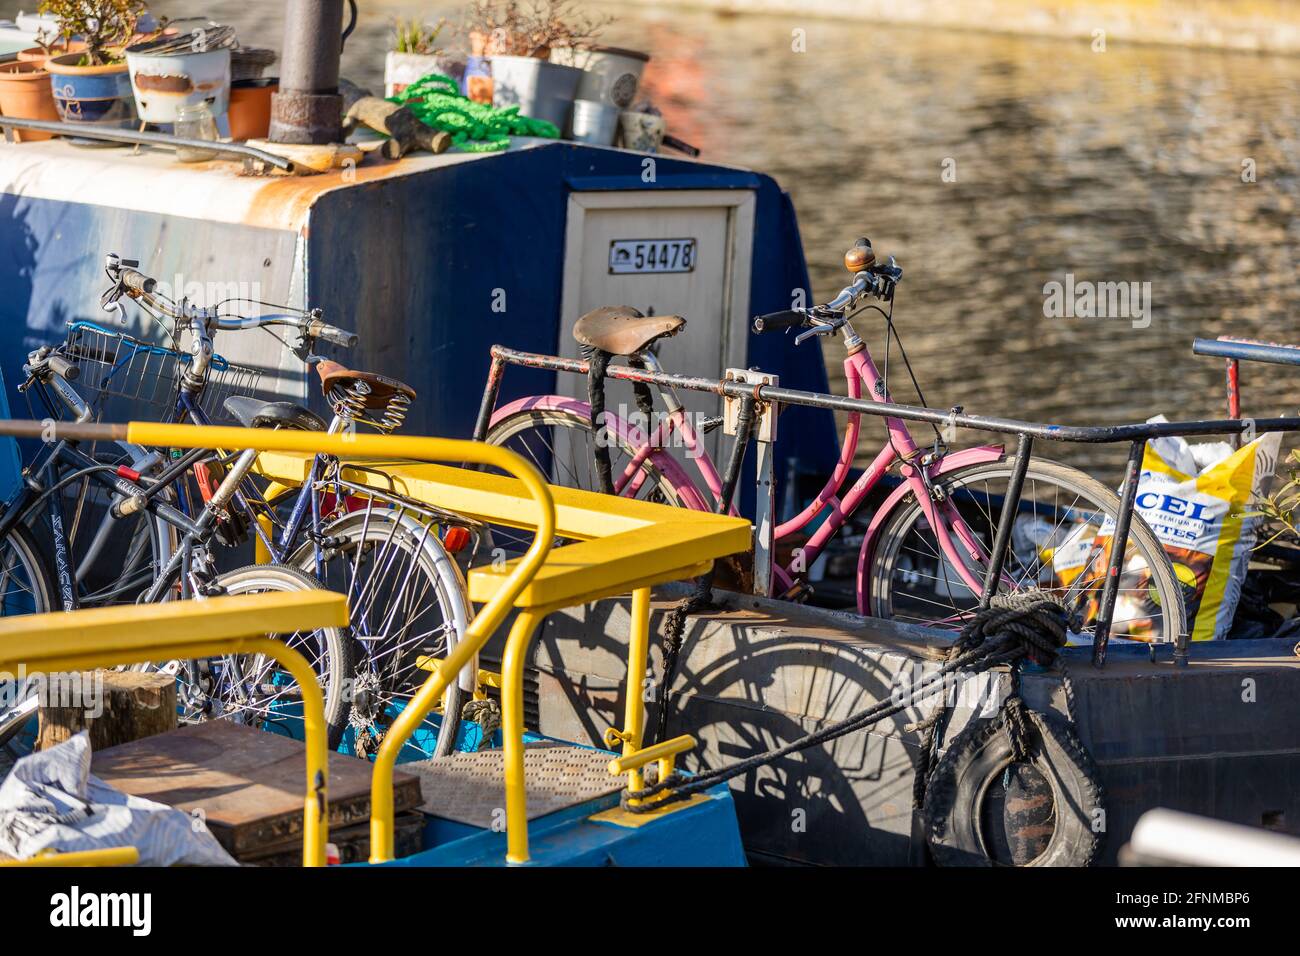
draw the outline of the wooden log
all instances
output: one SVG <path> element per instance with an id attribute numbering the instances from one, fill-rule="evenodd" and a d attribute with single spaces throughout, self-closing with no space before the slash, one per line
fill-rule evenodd
<path id="1" fill-rule="evenodd" d="M 89 730 L 92 752 L 175 729 L 177 725 L 176 681 L 173 675 L 157 672 L 98 670 L 91 672 L 47 675 L 41 691 L 41 701 L 38 711 L 39 725 L 36 750 L 46 749 L 67 740 L 82 730 Z"/>
<path id="2" fill-rule="evenodd" d="M 436 154 L 444 152 L 451 146 L 451 136 L 444 131 L 435 130 L 423 124 L 410 109 L 378 97 L 370 96 L 358 99 L 351 105 L 345 118 L 345 127 L 361 123 L 373 130 L 391 136 L 380 150 L 386 158 L 396 159 L 413 149 L 425 149 Z"/>

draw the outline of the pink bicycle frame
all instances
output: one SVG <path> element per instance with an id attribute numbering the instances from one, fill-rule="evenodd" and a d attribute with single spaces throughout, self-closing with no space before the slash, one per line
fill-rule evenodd
<path id="1" fill-rule="evenodd" d="M 836 465 L 824 487 L 799 514 L 776 527 L 774 543 L 804 530 L 829 506 L 830 512 L 786 567 L 773 565 L 774 591 L 779 594 L 793 586 L 796 576 L 813 565 L 828 543 L 897 461 L 904 481 L 872 518 L 859 558 L 858 610 L 869 614 L 868 581 L 876 534 L 910 490 L 935 533 L 940 548 L 967 587 L 979 595 L 984 585 L 973 569 L 990 560 L 986 551 L 951 501 L 936 502 L 931 492 L 934 479 L 953 470 L 1005 457 L 1002 445 L 989 445 L 940 456 L 929 456 L 920 449 L 902 420 L 886 416 L 887 440 L 873 461 L 842 497 L 839 493 L 850 470 L 860 442 L 860 413 L 850 413 Z M 622 473 L 615 477 L 615 493 L 631 497 L 639 493 L 647 476 L 642 466 L 649 461 L 673 487 L 685 507 L 714 511 L 722 490 L 722 478 L 700 440 L 688 414 L 679 408 L 660 419 L 649 434 L 616 414 L 606 412 L 606 425 L 633 454 Z M 850 398 L 862 398 L 864 384 L 875 402 L 891 401 L 869 352 L 862 347 L 852 350 L 843 363 Z M 590 405 L 576 399 L 552 395 L 521 399 L 496 409 L 491 416 L 492 425 L 521 410 L 541 408 L 563 409 L 590 418 Z M 705 490 L 704 494 L 675 457 L 665 450 L 674 433 L 695 467 Z"/>

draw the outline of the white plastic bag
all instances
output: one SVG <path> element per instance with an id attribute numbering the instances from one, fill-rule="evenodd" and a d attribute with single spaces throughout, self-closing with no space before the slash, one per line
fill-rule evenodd
<path id="1" fill-rule="evenodd" d="M 28 859 L 46 851 L 67 852 L 133 846 L 139 851 L 141 865 L 165 866 L 174 865 L 226 866 L 238 865 L 202 824 L 181 810 L 118 791 L 90 773 L 91 749 L 86 730 L 62 743 L 18 760 L 0 787 L 0 851 L 18 859 Z"/>

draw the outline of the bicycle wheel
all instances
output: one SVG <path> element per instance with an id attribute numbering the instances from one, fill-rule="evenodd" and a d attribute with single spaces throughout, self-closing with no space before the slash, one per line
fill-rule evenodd
<path id="1" fill-rule="evenodd" d="M 189 722 L 220 718 L 302 739 L 302 696 L 294 679 L 277 661 L 263 654 L 242 654 L 187 662 L 173 661 L 160 669 L 176 674 L 180 719 Z M 348 679 L 353 672 L 351 648 L 343 629 L 333 627 L 269 635 L 300 652 L 317 674 L 324 698 L 325 718 L 331 750 L 338 746 L 348 722 Z M 320 583 L 298 569 L 281 565 L 252 565 L 216 576 L 215 584 L 229 595 L 320 590 Z"/>
<path id="2" fill-rule="evenodd" d="M 524 409 L 510 415 L 492 426 L 484 439 L 486 443 L 507 448 L 519 454 L 538 468 L 551 484 L 591 491 L 600 490 L 593 457 L 595 437 L 590 421 L 584 415 L 565 409 Z M 628 497 L 679 507 L 686 506 L 678 490 L 648 458 L 639 468 L 644 479 L 635 494 Z M 532 540 L 527 532 L 500 528 L 494 525 L 492 529 L 494 543 L 502 545 L 511 553 L 521 553 Z M 616 479 L 624 473 L 634 456 L 633 450 L 620 440 L 609 448 L 612 472 Z"/>
<path id="3" fill-rule="evenodd" d="M 466 631 L 471 615 L 466 582 L 456 562 L 441 544 L 437 525 L 400 507 L 389 507 L 380 499 L 368 499 L 367 507 L 335 519 L 322 528 L 323 547 L 305 543 L 289 562 L 316 577 L 325 588 L 347 595 L 356 662 L 349 723 L 355 732 L 355 751 L 362 755 L 373 752 L 386 730 L 428 676 L 418 665 L 420 657 L 444 657 Z M 444 733 L 433 735 L 418 731 L 408 744 L 427 757 L 452 753 L 465 691 L 454 681 L 445 696 Z"/>
<path id="4" fill-rule="evenodd" d="M 1078 617 L 1077 638 L 1086 641 L 1094 631 L 1111 547 L 1097 533 L 1110 534 L 1120 507 L 1118 495 L 1080 471 L 1054 462 L 1034 459 L 1028 467 L 1003 573 L 1002 591 L 1039 588 L 1062 600 Z M 941 554 L 936 537 L 914 496 L 908 496 L 884 525 L 864 573 L 873 615 L 934 626 L 958 628 L 978 609 L 980 594 L 967 586 L 950 560 Z M 1184 594 L 1165 551 L 1146 522 L 1135 513 L 1129 535 L 1111 631 L 1112 637 L 1148 641 L 1173 641 L 1186 629 Z M 937 493 L 956 508 L 988 554 L 1014 463 L 1006 461 L 963 467 L 935 481 Z M 983 566 L 965 557 L 976 581 L 983 580 Z"/>
<path id="5" fill-rule="evenodd" d="M 54 576 L 31 530 L 18 521 L 0 541 L 0 615 L 7 616 L 49 612 L 57 608 L 57 587 Z M 36 712 L 37 702 L 35 689 L 19 683 L 16 675 L 0 675 L 0 746 L 7 746 Z"/>

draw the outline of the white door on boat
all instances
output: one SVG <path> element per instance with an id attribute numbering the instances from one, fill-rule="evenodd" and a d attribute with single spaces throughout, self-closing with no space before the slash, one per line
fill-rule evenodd
<path id="1" fill-rule="evenodd" d="M 750 190 L 659 190 L 647 191 L 573 192 L 569 201 L 566 234 L 565 267 L 559 354 L 576 357 L 578 348 L 570 333 L 578 316 L 604 305 L 630 305 L 645 314 L 685 316 L 688 324 L 681 334 L 659 342 L 657 353 L 666 370 L 677 374 L 719 378 L 727 367 L 745 367 L 755 196 Z M 680 396 L 690 412 L 710 416 L 721 415 L 721 400 L 715 396 L 688 392 Z M 636 409 L 630 385 L 610 381 L 607 408 L 631 415 Z M 573 376 L 560 376 L 559 386 L 566 394 L 586 398 L 585 382 Z M 720 429 L 704 438 L 709 452 L 717 460 Z M 680 448 L 674 454 L 686 460 Z"/>

